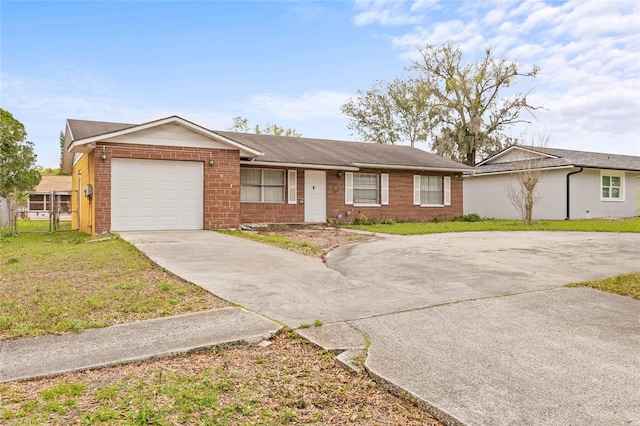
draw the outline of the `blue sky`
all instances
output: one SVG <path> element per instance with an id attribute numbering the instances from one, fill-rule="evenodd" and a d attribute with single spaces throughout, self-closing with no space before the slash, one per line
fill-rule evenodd
<path id="1" fill-rule="evenodd" d="M 421 43 L 439 44 L 451 39 L 460 45 L 469 61 L 481 57 L 486 47 L 491 47 L 499 58 L 514 60 L 528 70 L 534 63 L 542 68 L 538 78 L 514 89 L 531 90 L 530 102 L 544 107 L 527 134 L 548 134 L 551 147 L 640 155 L 640 1 L 503 1 L 495 2 L 423 0 L 411 1 L 238 1 L 40 2 L 0 2 L 1 46 L 0 105 L 25 125 L 29 139 L 36 144 L 39 165 L 57 168 L 59 161 L 58 135 L 68 118 L 139 123 L 176 114 L 209 128 L 225 131 L 239 114 L 254 124 L 274 123 L 293 128 L 308 137 L 355 140 L 338 108 L 358 89 L 367 89 L 375 79 L 389 80 L 403 73 Z M 509 130 L 511 135 L 521 135 L 523 128 Z"/>

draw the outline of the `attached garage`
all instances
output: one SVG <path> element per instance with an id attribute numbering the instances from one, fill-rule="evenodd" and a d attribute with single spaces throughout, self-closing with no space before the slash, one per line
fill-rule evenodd
<path id="1" fill-rule="evenodd" d="M 111 163 L 111 231 L 157 230 L 178 230 L 203 229 L 203 162 L 190 161 L 147 160 L 114 158 Z"/>

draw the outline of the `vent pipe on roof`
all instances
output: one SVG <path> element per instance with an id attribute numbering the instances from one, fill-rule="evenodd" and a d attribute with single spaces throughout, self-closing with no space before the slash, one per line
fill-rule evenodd
<path id="1" fill-rule="evenodd" d="M 571 175 L 580 173 L 583 171 L 583 167 L 580 167 L 580 170 L 571 172 L 567 174 L 566 179 L 566 216 L 565 220 L 569 220 L 570 218 L 570 177 Z"/>

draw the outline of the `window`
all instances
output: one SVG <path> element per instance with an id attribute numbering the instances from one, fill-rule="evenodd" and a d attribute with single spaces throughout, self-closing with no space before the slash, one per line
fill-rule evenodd
<path id="1" fill-rule="evenodd" d="M 369 173 L 354 173 L 353 180 L 353 196 L 355 204 L 379 204 L 379 180 L 377 174 Z"/>
<path id="2" fill-rule="evenodd" d="M 30 194 L 28 200 L 28 210 L 39 211 L 44 211 L 48 210 L 47 208 L 48 204 L 47 195 L 43 194 Z"/>
<path id="3" fill-rule="evenodd" d="M 414 175 L 414 205 L 429 206 L 443 206 L 451 204 L 451 181 L 449 176 L 428 176 Z"/>
<path id="4" fill-rule="evenodd" d="M 623 186 L 624 184 L 624 174 L 619 172 L 601 172 L 601 200 L 606 201 L 625 201 L 623 196 L 624 192 Z"/>
<path id="5" fill-rule="evenodd" d="M 389 204 L 389 174 L 365 173 L 357 173 L 347 172 L 345 175 L 345 204 L 364 205 L 385 205 Z"/>
<path id="6" fill-rule="evenodd" d="M 241 169 L 241 202 L 284 203 L 285 179 L 285 174 L 284 170 L 263 169 Z"/>

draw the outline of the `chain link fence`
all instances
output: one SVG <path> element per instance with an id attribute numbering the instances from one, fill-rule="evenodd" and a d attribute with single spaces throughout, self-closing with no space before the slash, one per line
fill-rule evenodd
<path id="1" fill-rule="evenodd" d="M 0 229 L 9 228 L 11 224 L 11 217 L 9 207 L 9 202 L 6 198 L 0 197 Z"/>
<path id="2" fill-rule="evenodd" d="M 71 208 L 71 194 L 67 192 L 53 192 L 46 192 L 11 194 L 6 198 L 0 198 L 0 228 L 3 233 L 46 233 L 72 230 L 71 225 L 72 216 L 75 212 Z"/>

